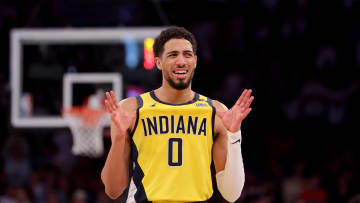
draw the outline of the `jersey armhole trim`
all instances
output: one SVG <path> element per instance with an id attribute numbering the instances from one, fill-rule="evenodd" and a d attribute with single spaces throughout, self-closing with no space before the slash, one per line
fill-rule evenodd
<path id="1" fill-rule="evenodd" d="M 138 96 L 136 96 L 137 101 L 138 105 L 137 109 L 136 110 L 136 120 L 133 128 L 131 132 L 130 133 L 130 137 L 132 138 L 134 134 L 138 124 L 139 119 L 139 115 L 140 107 L 141 109 L 143 105 L 143 101 L 140 95 Z"/>
<path id="2" fill-rule="evenodd" d="M 215 136 L 215 128 L 214 130 L 215 126 L 215 121 L 216 109 L 213 104 L 212 100 L 209 98 L 207 98 L 207 102 L 212 108 L 212 136 L 214 140 Z"/>

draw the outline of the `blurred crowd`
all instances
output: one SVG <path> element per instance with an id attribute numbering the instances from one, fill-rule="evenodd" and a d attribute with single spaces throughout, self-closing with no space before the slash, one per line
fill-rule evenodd
<path id="1" fill-rule="evenodd" d="M 0 203 L 33 202 L 46 202 L 50 203 L 63 202 L 74 202 L 78 203 L 89 202 L 110 202 L 104 191 L 100 178 L 99 169 L 100 160 L 95 160 L 84 157 L 76 157 L 71 154 L 70 150 L 72 137 L 67 134 L 58 134 L 53 137 L 50 135 L 40 135 L 37 133 L 26 138 L 22 136 L 11 134 L 3 145 L 3 154 L 1 175 L 0 182 Z M 66 141 L 66 137 L 69 142 L 67 151 L 63 151 L 61 143 Z"/>
<path id="2" fill-rule="evenodd" d="M 72 136 L 67 129 L 50 131 L 42 130 L 23 131 L 12 127 L 10 122 L 9 45 L 9 31 L 13 28 L 156 26 L 179 25 L 184 26 L 194 33 L 199 42 L 198 65 L 194 79 L 193 88 L 200 93 L 221 101 L 231 107 L 244 88 L 252 88 L 255 96 L 253 111 L 244 123 L 242 129 L 244 138 L 242 146 L 246 176 L 245 186 L 239 202 L 244 203 L 356 203 L 360 203 L 359 150 L 357 141 L 358 131 L 358 116 L 360 112 L 360 79 L 360 2 L 355 0 L 254 0 L 206 0 L 193 1 L 163 0 L 143 1 L 87 0 L 66 1 L 54 0 L 0 0 L 0 64 L 2 68 L 0 75 L 0 147 L 1 151 L 0 168 L 0 203 L 33 202 L 112 202 L 105 194 L 99 175 L 106 156 L 95 159 L 71 155 Z M 215 193 L 209 202 L 225 202 L 215 188 Z M 123 197 L 116 201 L 123 202 Z M 107 149 L 110 143 L 106 140 Z"/>

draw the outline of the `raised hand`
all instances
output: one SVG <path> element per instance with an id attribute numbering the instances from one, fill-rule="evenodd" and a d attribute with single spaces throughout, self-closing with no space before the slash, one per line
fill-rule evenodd
<path id="1" fill-rule="evenodd" d="M 106 92 L 105 107 L 106 111 L 110 113 L 112 121 L 116 126 L 118 130 L 121 133 L 116 133 L 115 137 L 117 134 L 123 135 L 127 132 L 130 127 L 132 123 L 132 122 L 136 116 L 136 112 L 129 113 L 125 111 L 124 110 L 118 102 L 113 91 L 109 91 L 111 92 Z"/>
<path id="2" fill-rule="evenodd" d="M 234 106 L 230 109 L 224 112 L 217 110 L 217 115 L 221 118 L 224 125 L 228 131 L 232 132 L 236 132 L 240 130 L 241 124 L 244 118 L 249 114 L 251 110 L 250 105 L 254 99 L 253 95 L 252 97 L 251 95 L 252 91 L 251 89 L 249 90 L 245 89 L 242 93 L 241 95 Z"/>

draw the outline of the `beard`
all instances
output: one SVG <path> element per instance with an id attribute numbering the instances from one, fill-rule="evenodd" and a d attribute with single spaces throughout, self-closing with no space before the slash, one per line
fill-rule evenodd
<path id="1" fill-rule="evenodd" d="M 165 72 L 164 77 L 165 79 L 171 87 L 177 90 L 183 90 L 189 87 L 192 82 L 192 81 L 194 74 L 194 70 L 193 70 L 188 81 L 184 80 L 186 79 L 181 80 L 178 82 L 176 82 L 172 79 L 170 77 L 168 72 Z"/>

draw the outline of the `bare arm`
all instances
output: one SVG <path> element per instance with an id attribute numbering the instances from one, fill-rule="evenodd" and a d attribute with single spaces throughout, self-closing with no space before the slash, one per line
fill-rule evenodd
<path id="1" fill-rule="evenodd" d="M 213 149 L 213 156 L 215 167 L 216 173 L 224 169 L 226 161 L 227 154 L 228 132 L 232 132 L 233 133 L 239 131 L 241 126 L 242 120 L 249 114 L 251 110 L 250 106 L 254 98 L 251 94 L 253 92 L 250 90 L 244 90 L 244 91 L 234 106 L 229 110 L 225 105 L 218 101 L 214 100 L 213 104 L 216 109 L 215 126 L 215 137 Z"/>
<path id="2" fill-rule="evenodd" d="M 230 110 L 224 105 L 218 101 L 214 101 L 214 105 L 217 111 L 217 114 L 215 122 L 215 130 L 216 136 L 213 147 L 213 155 L 216 172 L 216 179 L 218 188 L 223 197 L 230 202 L 235 202 L 240 196 L 244 185 L 245 177 L 242 157 L 241 148 L 241 133 L 240 129 L 242 121 L 251 111 L 250 105 L 254 98 L 251 94 L 252 90 L 244 90 L 236 103 Z"/>
<path id="3" fill-rule="evenodd" d="M 111 138 L 112 144 L 106 160 L 105 164 L 101 173 L 101 178 L 105 186 L 105 192 L 110 198 L 115 199 L 119 197 L 128 186 L 129 182 L 129 173 L 130 145 L 130 139 L 129 133 L 134 127 L 136 116 L 137 100 L 134 98 L 123 99 L 119 104 L 116 100 L 113 91 L 109 94 L 107 91 L 105 105 L 107 110 L 111 115 L 112 122 L 111 127 Z"/>
<path id="4" fill-rule="evenodd" d="M 220 171 L 224 170 L 226 161 L 227 153 L 227 141 L 228 141 L 226 129 L 222 123 L 221 119 L 217 116 L 215 116 L 215 138 L 213 148 L 213 157 L 215 168 L 216 173 L 220 172 Z M 222 111 L 224 112 L 229 109 L 224 105 L 218 101 L 214 101 L 214 106 L 217 110 L 218 111 Z"/>

